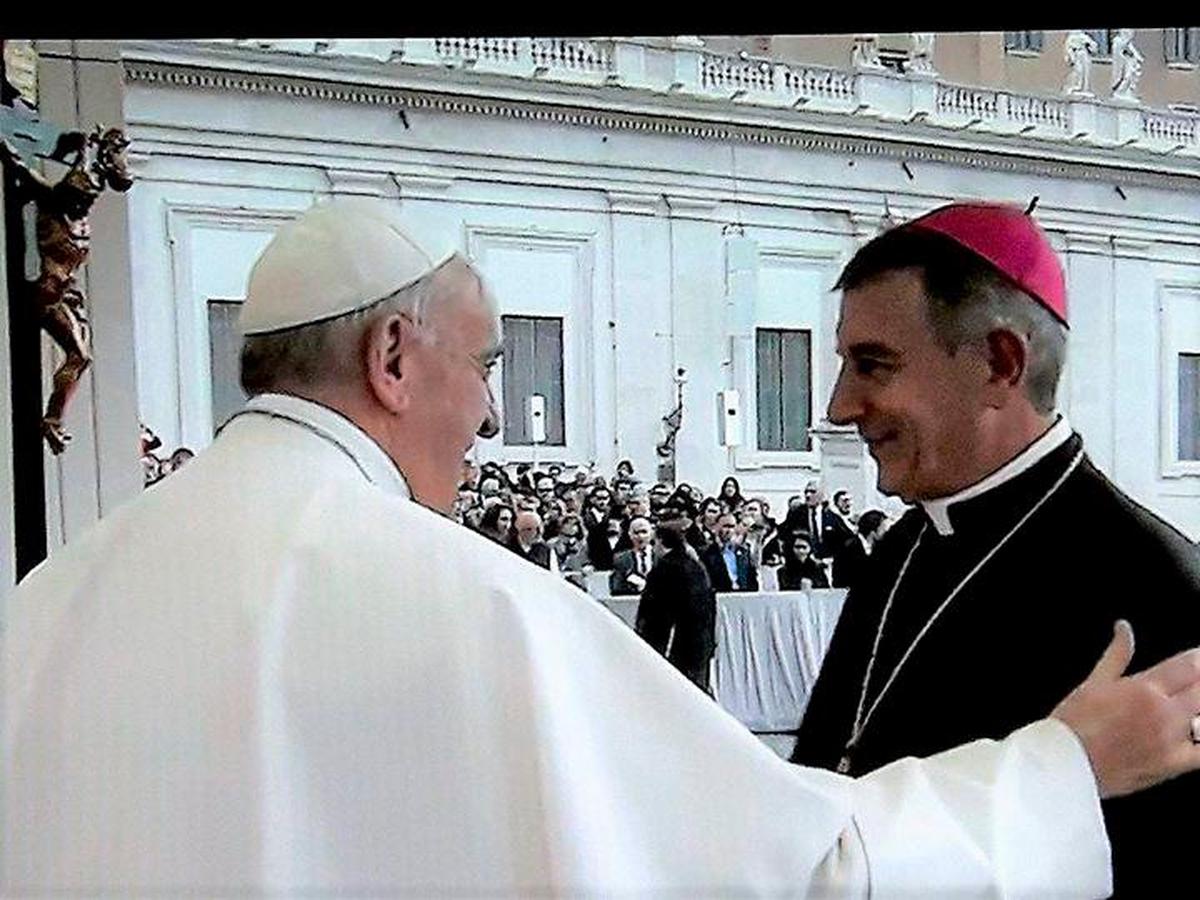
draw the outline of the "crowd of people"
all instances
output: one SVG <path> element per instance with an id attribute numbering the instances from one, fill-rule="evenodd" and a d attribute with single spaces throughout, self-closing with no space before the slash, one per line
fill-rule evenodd
<path id="1" fill-rule="evenodd" d="M 828 504 L 817 481 L 809 482 L 802 495 L 791 496 L 781 521 L 773 517 L 767 497 L 743 495 L 737 478 L 726 477 L 715 495 L 707 495 L 691 484 L 644 483 L 637 478 L 632 462 L 622 459 L 611 479 L 589 467 L 565 467 L 555 462 L 541 469 L 525 463 L 506 466 L 491 461 L 479 467 L 465 461 L 454 511 L 456 519 L 533 563 L 557 573 L 585 590 L 590 572 L 606 573 L 610 595 L 638 597 L 635 626 L 638 633 L 703 690 L 709 691 L 709 663 L 715 650 L 716 593 L 851 587 L 866 563 L 872 547 L 886 528 L 886 515 L 877 509 L 854 516 L 848 491 L 838 490 Z"/>
<path id="2" fill-rule="evenodd" d="M 667 518 L 681 527 L 685 546 L 702 565 L 714 590 L 721 592 L 851 587 L 888 522 L 886 514 L 874 509 L 855 515 L 849 491 L 838 490 L 829 503 L 815 480 L 791 498 L 781 519 L 774 518 L 767 497 L 743 495 L 737 478 L 727 477 L 713 496 L 692 485 L 640 481 L 630 460 L 622 460 L 611 478 L 590 467 L 488 463 L 478 466 L 465 461 L 454 514 L 457 520 L 544 568 L 555 570 L 582 587 L 588 572 L 608 572 L 612 595 L 641 594 L 652 569 L 666 553 L 661 526 Z"/>

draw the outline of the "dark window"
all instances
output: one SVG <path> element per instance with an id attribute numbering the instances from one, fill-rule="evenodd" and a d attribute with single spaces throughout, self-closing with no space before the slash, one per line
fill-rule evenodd
<path id="1" fill-rule="evenodd" d="M 504 316 L 502 321 L 504 353 L 503 364 L 503 430 L 505 443 L 511 445 L 532 445 L 528 412 L 528 398 L 536 393 L 545 397 L 546 411 L 545 415 L 546 445 L 565 446 L 563 386 L 562 318 L 548 317 Z"/>
<path id="2" fill-rule="evenodd" d="M 1185 63 L 1196 64 L 1200 56 L 1200 28 L 1169 28 L 1163 30 L 1164 57 L 1167 63 Z"/>
<path id="3" fill-rule="evenodd" d="M 210 362 L 213 427 L 218 428 L 245 403 L 247 398 L 241 388 L 239 374 L 240 364 L 241 336 L 237 326 L 239 312 L 242 304 L 241 300 L 209 299 L 208 304 Z"/>
<path id="4" fill-rule="evenodd" d="M 757 399 L 758 446 L 760 450 L 798 451 L 812 449 L 808 430 L 811 424 L 811 332 L 807 330 L 758 329 L 756 335 Z"/>
<path id="5" fill-rule="evenodd" d="M 1178 360 L 1178 420 L 1179 460 L 1200 460 L 1200 353 L 1181 353 Z"/>
<path id="6" fill-rule="evenodd" d="M 1034 52 L 1041 52 L 1043 45 L 1043 31 L 1015 31 L 1004 33 L 1006 51 Z"/>
<path id="7" fill-rule="evenodd" d="M 1091 30 L 1086 32 L 1096 43 L 1097 49 L 1095 56 L 1099 59 L 1110 59 L 1112 54 L 1112 39 L 1115 33 L 1113 30 Z"/>

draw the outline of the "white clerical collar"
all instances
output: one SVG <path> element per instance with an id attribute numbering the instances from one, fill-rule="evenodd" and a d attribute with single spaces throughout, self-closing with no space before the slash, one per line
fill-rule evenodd
<path id="1" fill-rule="evenodd" d="M 328 407 L 296 396 L 274 393 L 267 393 L 252 397 L 238 415 L 249 413 L 265 414 L 294 422 L 333 444 L 347 455 L 369 481 L 387 492 L 410 498 L 411 492 L 403 475 L 395 463 L 374 439 L 348 418 Z"/>
<path id="2" fill-rule="evenodd" d="M 976 497 L 1022 474 L 1063 444 L 1071 437 L 1072 430 L 1065 416 L 1061 414 L 1054 425 L 1006 464 L 981 480 L 951 496 L 921 501 L 921 505 L 939 534 L 945 536 L 952 534 L 953 530 L 949 516 L 949 509 L 953 505 Z"/>

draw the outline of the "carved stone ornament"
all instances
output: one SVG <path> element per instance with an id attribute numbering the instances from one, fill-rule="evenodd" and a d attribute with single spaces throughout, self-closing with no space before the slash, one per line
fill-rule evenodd
<path id="1" fill-rule="evenodd" d="M 1141 76 L 1144 57 L 1133 44 L 1134 34 L 1133 29 L 1119 29 L 1114 37 L 1112 49 L 1112 99 L 1129 103 L 1138 103 L 1137 86 Z"/>
<path id="2" fill-rule="evenodd" d="M 105 187 L 124 193 L 133 185 L 124 154 L 129 143 L 121 130 L 97 126 L 92 133 L 63 132 L 50 158 L 70 165 L 66 174 L 55 184 L 29 166 L 9 142 L 0 142 L 0 159 L 13 174 L 17 191 L 15 200 L 20 206 L 31 201 L 36 205 L 36 239 L 42 268 L 36 281 L 25 284 L 29 302 L 35 305 L 41 326 L 63 351 L 66 357 L 54 374 L 52 391 L 42 423 L 42 433 L 52 453 L 61 454 L 70 438 L 63 424 L 64 411 L 77 389 L 80 378 L 91 363 L 91 333 L 85 296 L 76 276 L 88 258 L 91 243 L 90 210 Z"/>
<path id="3" fill-rule="evenodd" d="M 32 41 L 3 39 L 3 59 L 6 84 L 4 88 L 5 95 L 12 93 L 12 98 L 31 109 L 36 109 L 38 102 L 37 69 L 37 54 Z M 8 102 L 10 98 L 6 96 L 3 101 Z"/>
<path id="4" fill-rule="evenodd" d="M 1090 84 L 1092 60 L 1098 50 L 1098 46 L 1091 36 L 1080 30 L 1075 30 L 1068 33 L 1064 42 L 1064 58 L 1069 68 L 1063 93 L 1069 96 L 1088 97 L 1092 96 Z"/>
<path id="5" fill-rule="evenodd" d="M 936 77 L 937 73 L 933 63 L 934 46 L 936 37 L 934 33 L 911 33 L 911 39 L 912 43 L 910 60 L 907 65 L 907 71 L 912 74 L 931 78 Z"/>
<path id="6" fill-rule="evenodd" d="M 853 39 L 854 43 L 851 50 L 851 64 L 855 69 L 880 70 L 885 68 L 880 58 L 878 41 L 880 36 L 876 33 L 856 34 Z"/>
<path id="7" fill-rule="evenodd" d="M 663 440 L 656 445 L 656 452 L 660 459 L 658 470 L 658 480 L 674 484 L 675 472 L 676 437 L 682 425 L 683 413 L 683 388 L 687 381 L 686 372 L 683 368 L 678 368 L 674 378 L 676 389 L 676 403 L 674 409 L 662 418 L 665 433 Z"/>

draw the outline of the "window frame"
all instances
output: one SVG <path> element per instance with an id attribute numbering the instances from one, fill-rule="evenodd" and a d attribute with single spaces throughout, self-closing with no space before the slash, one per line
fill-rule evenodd
<path id="1" fill-rule="evenodd" d="M 1098 49 L 1092 61 L 1103 63 L 1112 63 L 1112 44 L 1116 31 L 1112 29 L 1102 29 L 1085 31 L 1097 44 Z"/>
<path id="2" fill-rule="evenodd" d="M 811 327 L 765 327 L 757 324 L 754 330 L 755 360 L 755 408 L 754 449 L 761 453 L 807 453 L 813 450 L 813 439 L 810 431 L 814 424 L 813 380 L 815 336 Z M 788 446 L 783 408 L 786 392 L 786 371 L 782 361 L 786 358 L 783 342 L 786 335 L 805 335 L 807 355 L 807 371 L 806 375 L 808 418 L 803 446 L 797 447 Z M 779 417 L 780 447 L 763 447 L 762 442 L 763 417 L 762 412 L 762 384 L 764 369 L 760 355 L 760 340 L 764 333 L 779 336 Z"/>
<path id="3" fill-rule="evenodd" d="M 215 356 L 217 349 L 213 341 L 212 318 L 214 306 L 233 311 L 233 334 L 235 338 L 235 362 L 234 373 L 236 390 L 243 396 L 242 405 L 248 399 L 241 387 L 240 376 L 241 334 L 237 327 L 237 320 L 245 298 L 216 297 L 207 297 L 205 302 L 209 356 L 210 405 L 212 419 L 213 437 L 229 416 L 218 417 L 217 403 L 218 399 L 216 363 Z"/>
<path id="4" fill-rule="evenodd" d="M 1175 407 L 1175 417 L 1176 421 L 1174 454 L 1175 460 L 1179 464 L 1200 466 L 1200 389 L 1194 395 L 1193 423 L 1196 445 L 1196 456 L 1183 456 L 1183 396 L 1182 387 L 1183 363 L 1185 359 L 1194 360 L 1196 369 L 1196 386 L 1200 388 L 1200 349 L 1188 349 L 1175 352 L 1174 364 L 1176 378 Z"/>
<path id="5" fill-rule="evenodd" d="M 561 432 L 559 440 L 552 442 L 550 425 L 553 406 L 550 395 L 542 393 L 547 399 L 546 421 L 547 441 L 535 444 L 532 440 L 510 441 L 509 424 L 518 421 L 522 422 L 522 431 L 526 430 L 524 403 L 516 412 L 520 420 L 511 418 L 506 402 L 507 392 L 507 380 L 512 372 L 513 361 L 507 347 L 498 367 L 499 399 L 502 415 L 502 443 L 507 448 L 552 448 L 556 450 L 565 450 L 567 445 L 566 394 L 566 364 L 564 343 L 566 328 L 565 316 L 521 313 L 506 313 L 501 316 L 503 340 L 507 344 L 513 322 L 532 323 L 534 327 L 534 359 L 538 357 L 537 351 L 536 322 L 557 323 L 558 357 L 558 368 L 557 414 Z"/>
<path id="6" fill-rule="evenodd" d="M 1189 70 L 1194 69 L 1200 61 L 1200 28 L 1163 28 L 1163 55 L 1164 61 L 1169 68 Z M 1182 53 L 1174 53 L 1182 45 Z"/>
<path id="7" fill-rule="evenodd" d="M 1200 299 L 1200 283 L 1177 281 L 1159 282 L 1158 302 L 1160 342 L 1159 355 L 1160 385 L 1159 389 L 1160 459 L 1160 476 L 1167 479 L 1200 479 L 1200 460 L 1182 458 L 1179 445 L 1181 401 L 1179 395 L 1179 364 L 1181 356 L 1188 354 L 1200 354 Z"/>
<path id="8" fill-rule="evenodd" d="M 822 443 L 814 437 L 809 451 L 757 450 L 756 329 L 761 328 L 807 328 L 812 330 L 811 345 L 810 428 L 820 428 L 830 389 L 837 372 L 837 361 L 832 352 L 838 305 L 832 286 L 856 247 L 847 235 L 806 233 L 802 243 L 795 244 L 765 228 L 761 233 L 747 235 L 757 240 L 757 272 L 776 266 L 813 271 L 820 283 L 814 296 L 798 303 L 788 302 L 789 309 L 808 309 L 792 318 L 765 312 L 764 297 L 756 296 L 751 308 L 738 313 L 730 323 L 732 386 L 739 391 L 742 401 L 743 425 L 742 443 L 732 449 L 732 467 L 737 472 L 790 470 L 789 478 L 820 474 Z"/>
<path id="9" fill-rule="evenodd" d="M 1006 55 L 1021 57 L 1033 57 L 1038 56 L 1043 52 L 1045 44 L 1044 37 L 1044 31 L 1036 30 L 1003 32 L 1004 50 Z M 1025 36 L 1023 39 L 1015 36 Z M 1014 37 L 1010 41 L 1010 36 Z"/>

